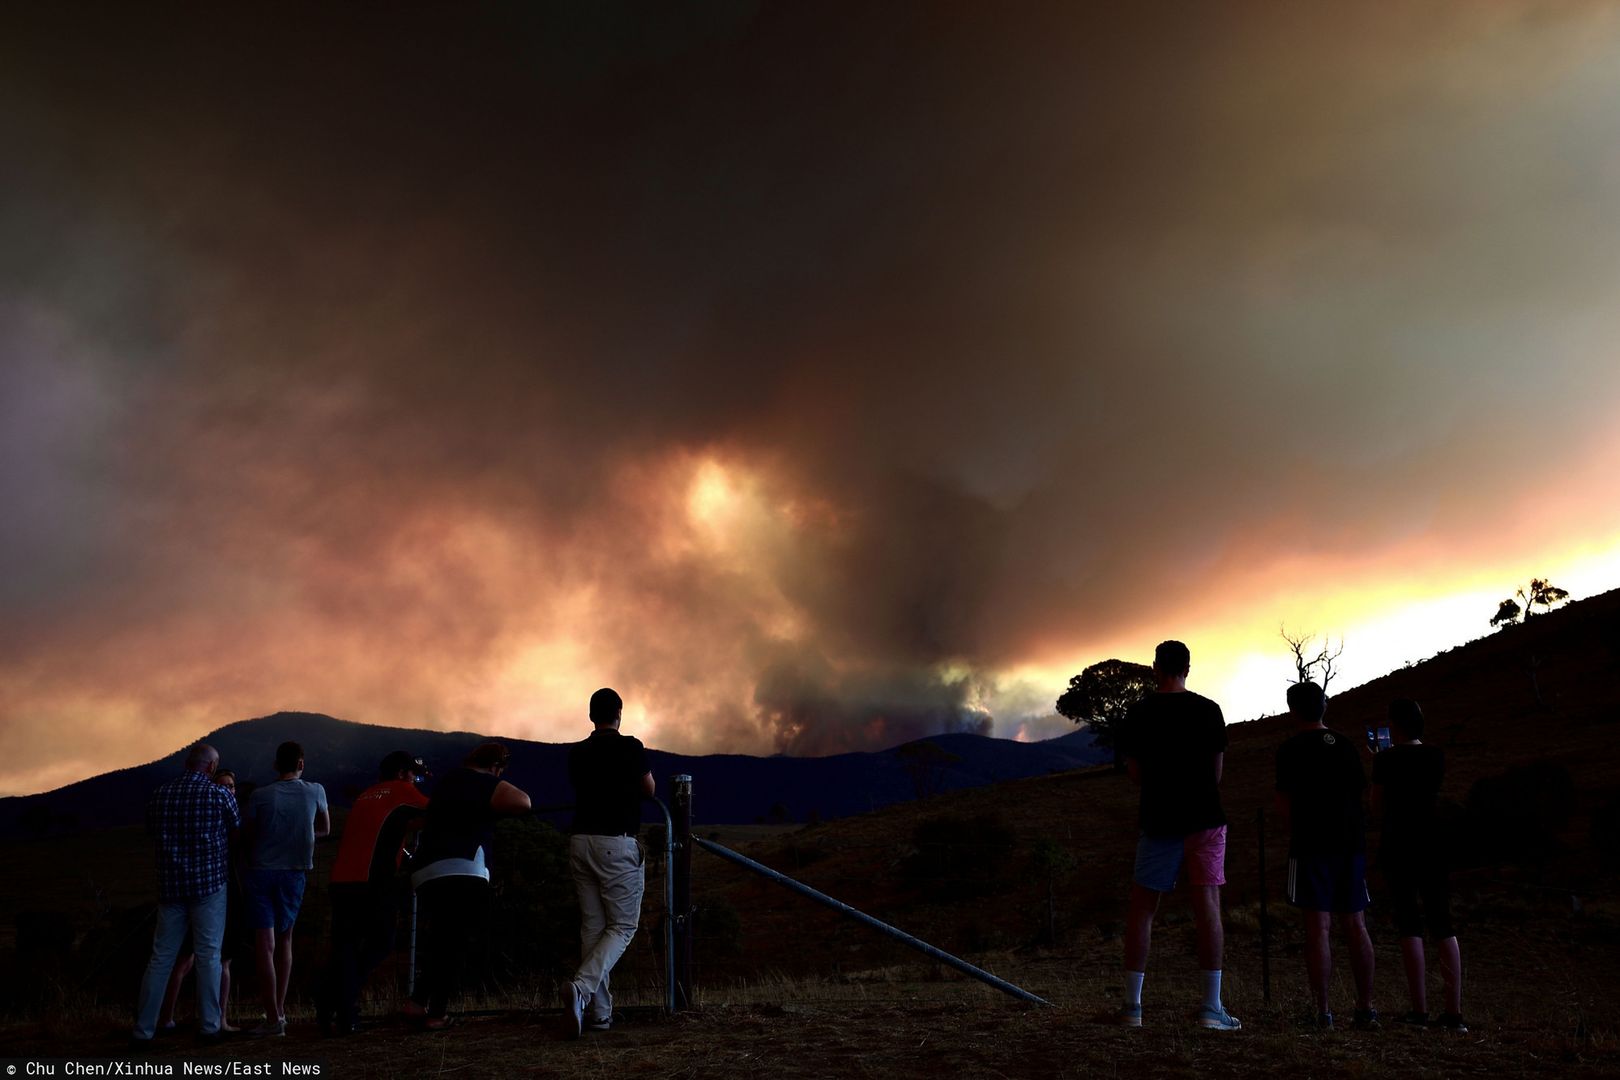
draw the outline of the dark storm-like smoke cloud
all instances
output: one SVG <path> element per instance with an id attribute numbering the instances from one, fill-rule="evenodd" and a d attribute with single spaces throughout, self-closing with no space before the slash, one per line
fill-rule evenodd
<path id="1" fill-rule="evenodd" d="M 382 26 L 337 14 L 320 27 L 114 25 L 76 36 L 45 11 L 10 15 L 0 119 L 14 161 L 1 209 L 6 450 L 0 553 L 8 565 L 0 676 L 8 752 L 43 761 L 39 719 L 134 697 L 148 714 L 273 691 L 332 700 L 265 701 L 341 711 L 379 701 L 414 723 L 499 722 L 453 704 L 534 613 L 589 585 L 587 640 L 605 681 L 629 677 L 647 698 L 681 702 L 686 746 L 828 752 L 989 725 L 968 676 L 1102 638 L 1122 622 L 1173 611 L 1270 549 L 1363 553 L 1423 527 L 1470 543 L 1489 530 L 1504 490 L 1526 489 L 1611 415 L 1616 179 L 1610 150 L 1616 21 L 1600 9 L 1460 6 L 1399 15 L 1334 9 L 1026 13 L 990 21 L 933 10 L 737 7 L 687 14 L 518 8 L 456 22 L 404 14 Z M 741 567 L 711 555 L 648 556 L 684 496 L 657 463 L 685 456 L 721 460 L 758 479 L 769 505 L 825 504 L 827 524 L 757 542 Z M 704 703 L 711 682 L 753 687 Z M 795 616 L 785 639 L 761 612 Z"/>

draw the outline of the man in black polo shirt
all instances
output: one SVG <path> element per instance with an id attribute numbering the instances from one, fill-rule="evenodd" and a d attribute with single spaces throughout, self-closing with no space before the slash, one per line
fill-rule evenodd
<path id="1" fill-rule="evenodd" d="M 1217 703 L 1186 689 L 1191 654 L 1184 643 L 1170 639 L 1157 646 L 1153 665 L 1157 689 L 1132 706 L 1116 739 L 1121 755 L 1127 760 L 1132 780 L 1140 786 L 1140 830 L 1125 933 L 1125 1001 L 1118 1014 L 1119 1023 L 1132 1027 L 1143 1026 L 1141 997 L 1154 917 L 1161 899 L 1184 875 L 1192 889 L 1203 998 L 1195 1020 L 1202 1029 L 1238 1031 L 1242 1024 L 1225 1009 L 1221 999 L 1224 936 L 1221 920 L 1220 889 L 1223 884 L 1227 823 L 1219 793 L 1227 744 L 1222 713 Z"/>
<path id="2" fill-rule="evenodd" d="M 566 1034 L 576 1038 L 584 1029 L 607 1030 L 613 1011 L 608 975 L 631 941 L 638 923 L 644 884 L 643 856 L 637 839 L 642 799 L 652 796 L 655 787 L 642 742 L 619 732 L 623 703 L 616 691 L 604 687 L 590 697 L 589 713 L 595 729 L 590 737 L 569 749 L 569 776 L 575 792 L 576 809 L 570 842 L 570 866 L 580 904 L 582 961 L 565 993 Z"/>
<path id="3" fill-rule="evenodd" d="M 1354 1026 L 1365 1029 L 1379 1026 L 1371 1001 L 1375 957 L 1363 914 L 1369 902 L 1365 879 L 1365 823 L 1362 805 L 1365 775 L 1356 740 L 1324 726 L 1326 699 L 1323 689 L 1309 680 L 1289 687 L 1286 700 L 1297 732 L 1279 748 L 1276 763 L 1277 804 L 1290 829 L 1288 900 L 1305 915 L 1307 971 L 1321 1028 L 1332 1028 L 1335 1022 L 1327 1001 L 1332 966 L 1328 930 L 1335 914 L 1349 949 L 1357 996 Z"/>

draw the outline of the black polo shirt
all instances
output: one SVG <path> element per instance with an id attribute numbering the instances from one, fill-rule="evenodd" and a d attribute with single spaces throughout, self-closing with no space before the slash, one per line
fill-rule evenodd
<path id="1" fill-rule="evenodd" d="M 1276 789 L 1289 797 L 1291 834 L 1289 852 L 1291 856 L 1357 854 L 1365 851 L 1365 821 L 1362 806 L 1362 793 L 1366 785 L 1365 774 L 1355 740 L 1333 729 L 1313 728 L 1295 734 L 1279 747 L 1276 763 Z"/>
<path id="2" fill-rule="evenodd" d="M 571 833 L 587 835 L 636 835 L 641 820 L 642 778 L 650 771 L 644 746 L 639 740 L 613 729 L 597 729 L 589 738 L 570 747 L 568 763 L 569 778 L 574 789 L 576 807 Z"/>
<path id="3" fill-rule="evenodd" d="M 1131 707 L 1115 739 L 1123 757 L 1137 761 L 1140 768 L 1140 823 L 1143 833 L 1154 838 L 1175 838 L 1226 825 L 1214 764 L 1215 756 L 1228 748 L 1224 720 L 1219 704 L 1198 694 L 1186 692 L 1153 692 Z"/>

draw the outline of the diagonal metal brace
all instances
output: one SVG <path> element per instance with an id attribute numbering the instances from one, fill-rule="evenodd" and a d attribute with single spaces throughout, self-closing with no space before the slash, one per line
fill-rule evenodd
<path id="1" fill-rule="evenodd" d="M 879 931 L 937 960 L 1016 998 L 1039 1005 L 1052 1007 L 1052 1003 L 911 935 L 743 855 L 710 840 L 694 836 L 691 841 L 705 850 L 743 866 L 821 904 Z"/>

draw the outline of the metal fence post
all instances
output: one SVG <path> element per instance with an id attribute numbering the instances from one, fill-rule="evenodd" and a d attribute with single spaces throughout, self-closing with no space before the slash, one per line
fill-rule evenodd
<path id="1" fill-rule="evenodd" d="M 1267 899 L 1265 808 L 1258 808 L 1256 814 L 1258 845 L 1259 907 L 1260 936 L 1262 967 L 1262 989 L 1264 1002 L 1269 1004 L 1271 1000 L 1270 932 Z"/>
<path id="2" fill-rule="evenodd" d="M 674 835 L 673 872 L 672 876 L 673 900 L 669 916 L 673 923 L 672 955 L 676 1008 L 691 1008 L 693 1003 L 692 970 L 691 877 L 692 845 L 692 777 L 686 773 L 672 776 L 673 787 L 672 814 Z"/>

